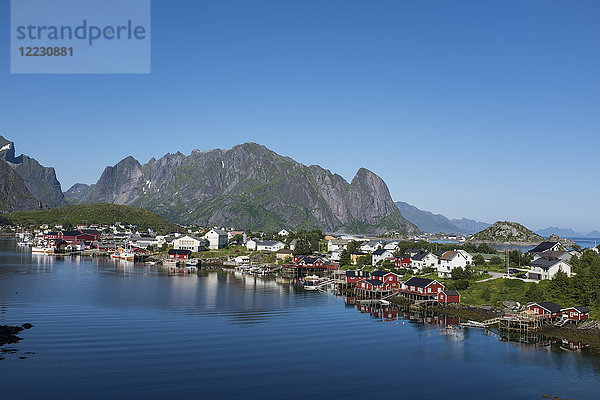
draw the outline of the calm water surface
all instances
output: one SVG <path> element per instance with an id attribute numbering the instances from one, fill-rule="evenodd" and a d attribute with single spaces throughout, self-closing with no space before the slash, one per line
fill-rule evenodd
<path id="1" fill-rule="evenodd" d="M 198 276 L 166 276 L 154 268 L 104 259 L 70 258 L 64 260 L 31 253 L 6 240 L 0 242 L 0 324 L 33 323 L 33 329 L 21 333 L 22 341 L 5 347 L 17 351 L 0 355 L 0 377 L 2 398 L 125 399 L 199 398 L 238 399 L 374 398 L 517 399 L 541 398 L 542 394 L 578 399 L 597 399 L 600 395 L 600 361 L 586 351 L 572 352 L 555 347 L 537 347 L 504 342 L 479 330 L 452 330 L 395 317 L 388 321 L 345 304 L 344 298 L 322 293 L 306 292 L 294 285 L 232 273 L 205 273 Z"/>

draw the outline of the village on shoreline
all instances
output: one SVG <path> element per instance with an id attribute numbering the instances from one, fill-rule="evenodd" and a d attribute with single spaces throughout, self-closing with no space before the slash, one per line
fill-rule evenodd
<path id="1" fill-rule="evenodd" d="M 519 304 L 519 311 L 532 311 L 553 323 L 581 322 L 600 315 L 594 306 L 580 301 L 559 306 L 549 300 L 544 293 L 558 281 L 577 279 L 577 275 L 599 259 L 598 248 L 583 249 L 575 245 L 568 247 L 560 241 L 545 241 L 525 251 L 515 250 L 500 252 L 488 243 L 476 244 L 459 235 L 420 235 L 412 237 L 379 237 L 364 235 L 325 235 L 320 230 L 296 231 L 282 229 L 278 232 L 251 232 L 227 228 L 182 227 L 181 232 L 160 233 L 124 223 L 109 224 L 81 224 L 73 227 L 57 225 L 21 226 L 5 227 L 4 231 L 16 236 L 19 244 L 31 247 L 33 253 L 56 255 L 106 256 L 126 261 L 135 261 L 161 265 L 173 273 L 190 273 L 202 268 L 236 268 L 241 271 L 262 275 L 273 274 L 304 281 L 314 279 L 316 287 L 326 282 L 333 283 L 363 299 L 381 299 L 402 297 L 420 305 L 445 305 L 453 303 L 500 306 L 504 303 Z M 521 291 L 525 291 L 514 298 L 516 287 Z M 312 290 L 309 281 L 306 290 Z"/>

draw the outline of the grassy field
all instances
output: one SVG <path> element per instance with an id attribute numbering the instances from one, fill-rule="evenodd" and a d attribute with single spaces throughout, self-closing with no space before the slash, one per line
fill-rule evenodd
<path id="1" fill-rule="evenodd" d="M 523 280 L 499 278 L 484 282 L 478 283 L 474 283 L 467 289 L 460 291 L 461 297 L 461 303 L 472 305 L 490 305 L 498 307 L 502 307 L 502 302 L 506 300 L 517 301 L 523 304 L 529 301 L 526 296 L 527 289 L 529 285 L 536 285 L 536 283 L 521 281 Z"/>

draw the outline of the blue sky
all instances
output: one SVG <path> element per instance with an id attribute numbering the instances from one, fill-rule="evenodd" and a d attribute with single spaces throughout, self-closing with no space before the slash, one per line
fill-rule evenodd
<path id="1" fill-rule="evenodd" d="M 148 75 L 10 75 L 8 27 L 1 42 L 0 105 L 0 134 L 16 143 L 17 150 L 36 158 L 44 165 L 54 166 L 65 191 L 75 182 L 95 183 L 104 168 L 131 154 L 142 162 L 177 150 L 189 155 L 192 149 L 228 148 L 246 141 L 255 141 L 306 164 L 318 164 L 349 179 L 363 166 L 385 179 L 394 198 L 452 218 L 464 216 L 490 222 L 508 217 L 534 229 L 555 225 L 585 231 L 600 229 L 598 166 L 600 111 L 600 1 L 399 1 L 309 0 L 152 1 L 152 73 Z M 8 0 L 0 4 L 0 26 L 10 26 Z"/>

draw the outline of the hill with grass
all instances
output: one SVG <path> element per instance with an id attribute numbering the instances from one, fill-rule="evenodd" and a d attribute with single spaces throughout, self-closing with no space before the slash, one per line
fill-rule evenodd
<path id="1" fill-rule="evenodd" d="M 58 224 L 75 226 L 79 224 L 91 224 L 110 225 L 119 222 L 126 224 L 133 224 L 143 229 L 150 228 L 160 232 L 175 231 L 177 227 L 156 214 L 152 212 L 136 207 L 112 204 L 87 204 L 85 205 L 68 205 L 50 209 L 16 212 L 4 215 L 8 222 L 14 225 L 39 225 L 43 224 L 54 225 Z"/>
<path id="2" fill-rule="evenodd" d="M 542 242 L 544 238 L 528 229 L 522 225 L 515 222 L 503 221 L 497 221 L 491 226 L 471 236 L 468 240 L 473 242 L 482 243 L 493 243 L 536 244 Z"/>

